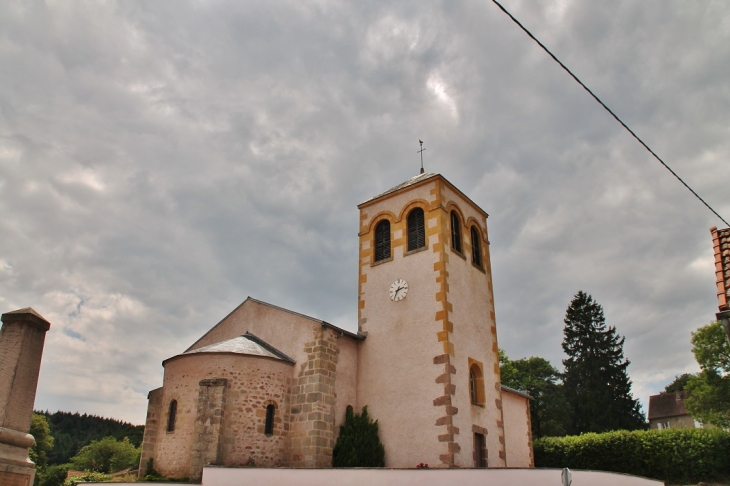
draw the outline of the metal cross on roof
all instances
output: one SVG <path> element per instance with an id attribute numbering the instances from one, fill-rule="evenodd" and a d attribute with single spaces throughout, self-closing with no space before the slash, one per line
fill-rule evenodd
<path id="1" fill-rule="evenodd" d="M 422 148 L 416 153 L 420 153 L 421 159 L 421 163 L 420 174 L 423 174 L 424 172 L 423 161 L 423 151 L 427 150 L 424 148 L 423 147 L 423 141 L 419 139 L 420 147 Z"/>

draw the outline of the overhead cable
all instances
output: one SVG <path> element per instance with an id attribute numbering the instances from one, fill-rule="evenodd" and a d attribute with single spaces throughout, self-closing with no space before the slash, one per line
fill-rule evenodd
<path id="1" fill-rule="evenodd" d="M 541 42 L 508 11 L 496 0 L 491 0 L 507 15 L 531 38 L 546 52 L 578 83 L 609 113 L 647 150 L 678 180 L 698 199 L 713 213 L 729 227 L 730 224 L 701 197 L 673 170 L 625 123 L 595 94 L 566 66 Z"/>

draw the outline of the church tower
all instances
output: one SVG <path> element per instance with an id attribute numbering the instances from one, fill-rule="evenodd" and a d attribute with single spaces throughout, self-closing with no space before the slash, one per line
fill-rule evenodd
<path id="1" fill-rule="evenodd" d="M 360 345 L 358 356 L 357 407 L 368 406 L 369 415 L 379 421 L 379 433 L 386 450 L 386 467 L 414 467 L 420 463 L 428 463 L 430 467 L 506 467 L 505 439 L 488 237 L 485 212 L 441 175 L 426 172 L 417 176 L 359 205 L 360 217 L 358 331 L 368 337 Z"/>

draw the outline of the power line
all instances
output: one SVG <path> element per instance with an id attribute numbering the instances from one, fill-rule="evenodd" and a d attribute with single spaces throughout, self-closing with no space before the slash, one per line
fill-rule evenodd
<path id="1" fill-rule="evenodd" d="M 647 150 L 676 178 L 698 199 L 713 213 L 729 227 L 730 224 L 721 216 L 701 197 L 675 172 L 630 128 L 595 94 L 567 67 L 543 44 L 525 27 L 509 12 L 496 0 L 491 0 L 507 15 L 531 38 L 549 55 L 578 83 L 609 113 Z"/>

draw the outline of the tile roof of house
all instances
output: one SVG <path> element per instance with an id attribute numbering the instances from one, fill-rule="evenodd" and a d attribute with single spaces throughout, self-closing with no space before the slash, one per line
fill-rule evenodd
<path id="1" fill-rule="evenodd" d="M 714 226 L 709 229 L 712 235 L 715 260 L 715 268 L 717 287 L 718 306 L 720 311 L 730 310 L 730 228 L 721 229 L 719 230 Z"/>
<path id="2" fill-rule="evenodd" d="M 662 393 L 658 395 L 649 396 L 649 407 L 648 420 L 688 415 L 684 405 L 684 399 L 688 397 L 688 391 L 679 391 L 671 393 Z"/>
<path id="3" fill-rule="evenodd" d="M 271 358 L 292 363 L 296 363 L 293 359 L 256 336 L 246 331 L 244 335 L 185 352 L 181 355 L 176 356 L 176 357 L 194 354 L 205 353 L 230 353 Z"/>

